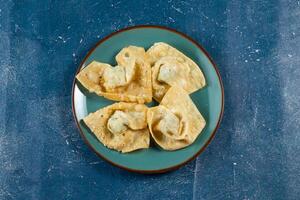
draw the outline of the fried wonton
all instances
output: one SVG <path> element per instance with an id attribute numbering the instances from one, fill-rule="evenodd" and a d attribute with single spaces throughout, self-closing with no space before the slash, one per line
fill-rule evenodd
<path id="1" fill-rule="evenodd" d="M 192 60 L 181 52 L 175 48 L 165 43 L 159 42 L 150 47 L 147 52 L 147 57 L 152 67 L 152 80 L 153 98 L 159 102 L 160 102 L 163 97 L 168 90 L 172 86 L 176 86 L 181 87 L 189 93 L 189 94 L 198 90 L 206 85 L 205 78 L 201 70 L 197 64 Z"/>
<path id="2" fill-rule="evenodd" d="M 82 120 L 87 126 L 94 134 L 98 139 L 101 142 L 107 147 L 124 153 L 130 152 L 138 149 L 149 148 L 150 138 L 149 129 L 148 131 L 146 117 L 148 108 L 142 104 L 119 102 L 103 108 L 95 112 L 90 114 Z"/>
<path id="3" fill-rule="evenodd" d="M 151 68 L 146 58 L 146 54 L 144 49 L 140 47 L 132 46 L 124 48 L 116 55 L 117 66 L 113 67 L 111 65 L 94 61 L 80 71 L 76 78 L 89 92 L 93 92 L 100 96 L 104 96 L 106 98 L 117 101 L 144 103 L 151 102 L 152 98 L 151 73 Z"/>
<path id="4" fill-rule="evenodd" d="M 167 92 L 158 106 L 149 108 L 147 115 L 147 121 L 150 132 L 153 138 L 158 145 L 162 148 L 166 150 L 175 150 L 183 148 L 193 143 L 201 132 L 205 126 L 206 122 L 188 94 L 185 90 L 180 87 L 172 86 Z"/>

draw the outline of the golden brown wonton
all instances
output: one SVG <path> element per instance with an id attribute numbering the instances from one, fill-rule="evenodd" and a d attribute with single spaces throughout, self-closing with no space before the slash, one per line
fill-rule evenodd
<path id="1" fill-rule="evenodd" d="M 117 101 L 144 103 L 151 102 L 152 98 L 151 75 L 151 68 L 146 58 L 146 54 L 144 48 L 134 46 L 130 46 L 123 49 L 117 54 L 116 59 L 118 66 L 112 67 L 111 65 L 94 61 L 84 68 L 78 73 L 76 77 L 79 82 L 87 89 L 91 92 L 95 92 L 97 95 L 106 97 L 106 98 Z"/>
<path id="2" fill-rule="evenodd" d="M 149 129 L 152 136 L 156 143 L 161 147 L 166 150 L 175 150 L 183 148 L 193 143 L 205 126 L 206 122 L 191 99 L 186 91 L 179 87 L 173 85 L 167 92 L 160 103 L 160 105 L 155 107 L 149 108 L 147 116 L 147 120 Z"/>
<path id="3" fill-rule="evenodd" d="M 172 86 L 176 86 L 181 87 L 189 93 L 189 94 L 205 86 L 206 85 L 205 78 L 202 72 L 197 64 L 192 60 L 181 52 L 175 48 L 165 43 L 159 42 L 150 47 L 147 52 L 147 57 L 152 67 L 152 80 L 153 98 L 159 102 L 160 102 L 163 97 L 168 90 Z"/>
<path id="4" fill-rule="evenodd" d="M 86 117 L 83 120 L 87 126 L 104 145 L 109 148 L 119 151 L 123 153 L 130 152 L 135 150 L 149 147 L 150 140 L 150 136 L 149 131 L 147 127 L 147 123 L 146 118 L 148 108 L 142 104 L 119 102 L 103 108 L 95 112 L 90 114 Z"/>

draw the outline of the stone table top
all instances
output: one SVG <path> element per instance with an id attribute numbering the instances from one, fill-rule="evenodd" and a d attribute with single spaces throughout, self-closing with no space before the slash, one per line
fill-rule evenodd
<path id="1" fill-rule="evenodd" d="M 77 0 L 63 1 L 8 1 L 0 1 L 0 180 L 0 199 L 173 199 L 299 199 L 300 193 L 300 22 L 300 1 L 295 0 L 253 1 L 241 1 L 237 0 L 219 1 L 159 1 L 155 0 L 137 1 L 81 1 Z M 142 175 L 128 172 L 110 165 L 96 156 L 84 143 L 80 136 L 73 119 L 71 108 L 71 87 L 75 72 L 80 62 L 91 47 L 100 39 L 114 31 L 130 26 L 143 24 L 163 25 L 185 33 L 203 45 L 217 64 L 223 80 L 225 92 L 225 110 L 222 123 L 214 139 L 205 151 L 195 160 L 176 171 L 160 175 Z"/>

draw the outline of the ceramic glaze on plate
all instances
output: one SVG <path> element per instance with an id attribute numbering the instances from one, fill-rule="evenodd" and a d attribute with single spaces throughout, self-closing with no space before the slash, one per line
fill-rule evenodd
<path id="1" fill-rule="evenodd" d="M 85 141 L 97 155 L 114 165 L 130 171 L 145 173 L 160 173 L 175 169 L 181 166 L 194 158 L 201 153 L 208 144 L 214 135 L 220 123 L 224 107 L 224 94 L 221 79 L 214 63 L 203 47 L 187 36 L 177 31 L 168 28 L 157 26 L 135 26 L 115 32 L 101 40 L 97 44 L 85 57 L 76 74 L 84 67 L 94 60 L 115 65 L 115 55 L 123 48 L 129 45 L 141 46 L 147 49 L 156 42 L 165 42 L 178 49 L 198 64 L 205 75 L 207 86 L 192 94 L 191 97 L 195 104 L 202 114 L 206 121 L 206 125 L 202 132 L 193 144 L 183 149 L 172 151 L 164 151 L 152 143 L 149 149 L 138 150 L 127 154 L 123 154 L 107 148 L 100 142 L 96 138 L 83 123 L 82 119 L 90 113 L 113 103 L 114 102 L 87 92 L 74 79 L 72 95 L 73 114 L 81 135 Z"/>

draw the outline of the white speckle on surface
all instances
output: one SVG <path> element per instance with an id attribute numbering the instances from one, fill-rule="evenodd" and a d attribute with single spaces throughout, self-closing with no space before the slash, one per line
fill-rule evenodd
<path id="1" fill-rule="evenodd" d="M 91 162 L 88 164 L 92 165 L 95 165 L 101 163 L 98 161 L 94 161 L 96 162 Z"/>
<path id="2" fill-rule="evenodd" d="M 248 160 L 247 163 L 253 171 L 256 171 L 256 169 Z"/>
<path id="3" fill-rule="evenodd" d="M 210 18 L 203 13 L 200 14 L 205 17 L 207 19 L 208 19 Z"/>
<path id="4" fill-rule="evenodd" d="M 236 182 L 236 176 L 235 167 L 233 167 L 233 184 L 237 183 Z"/>
<path id="5" fill-rule="evenodd" d="M 129 20 L 128 21 L 131 25 L 133 21 L 131 17 L 129 16 L 128 15 Z"/>
<path id="6" fill-rule="evenodd" d="M 78 177 L 83 178 L 83 176 L 81 175 Z"/>
<path id="7" fill-rule="evenodd" d="M 261 59 L 256 59 L 257 62 L 261 61 L 259 60 Z"/>
<path id="8" fill-rule="evenodd" d="M 288 54 L 288 57 L 291 58 L 293 56 L 290 54 Z"/>
<path id="9" fill-rule="evenodd" d="M 98 38 L 100 38 L 100 35 L 95 36 Z"/>
<path id="10" fill-rule="evenodd" d="M 114 7 L 120 4 L 122 2 L 120 1 L 117 2 L 113 4 L 111 4 L 111 7 Z"/>
<path id="11" fill-rule="evenodd" d="M 246 48 L 250 49 L 252 47 L 249 46 Z"/>
<path id="12" fill-rule="evenodd" d="M 168 18 L 171 22 L 175 22 L 175 21 L 172 17 L 168 17 Z"/>
<path id="13" fill-rule="evenodd" d="M 62 40 L 63 43 L 66 43 L 68 39 L 69 41 L 70 38 L 65 39 L 61 36 L 58 36 L 58 39 Z"/>
<path id="14" fill-rule="evenodd" d="M 74 53 L 72 53 L 72 56 L 75 57 L 77 55 Z"/>
<path id="15" fill-rule="evenodd" d="M 71 161 L 67 161 L 68 164 L 71 164 L 73 162 Z"/>
<path id="16" fill-rule="evenodd" d="M 256 53 L 260 51 L 261 50 L 257 49 L 255 51 Z"/>
<path id="17" fill-rule="evenodd" d="M 199 170 L 198 168 L 199 167 L 198 164 L 197 160 L 198 162 L 198 158 L 197 156 L 195 163 L 194 177 L 193 188 L 193 198 L 191 199 L 195 200 L 196 198 L 197 184 L 198 186 L 197 182 L 198 182 L 197 176 L 198 177 L 197 175 Z"/>
<path id="18" fill-rule="evenodd" d="M 83 38 L 81 38 L 80 41 L 81 44 L 83 42 Z"/>
<path id="19" fill-rule="evenodd" d="M 292 35 L 295 36 L 296 35 L 295 32 L 292 32 Z"/>
<path id="20" fill-rule="evenodd" d="M 181 9 L 174 6 L 174 5 L 170 6 L 176 11 L 179 13 L 184 14 Z"/>
<path id="21" fill-rule="evenodd" d="M 47 173 L 51 172 L 54 167 L 53 165 L 52 165 L 48 168 Z"/>
<path id="22" fill-rule="evenodd" d="M 22 30 L 21 29 L 18 24 L 15 24 L 15 32 L 20 31 L 18 30 Z"/>
<path id="23" fill-rule="evenodd" d="M 246 59 L 245 62 L 246 63 L 249 61 Z"/>
<path id="24" fill-rule="evenodd" d="M 254 110 L 253 123 L 254 127 L 256 127 L 257 119 L 258 109 L 256 106 Z"/>
<path id="25" fill-rule="evenodd" d="M 65 141 L 68 146 L 69 144 L 69 143 L 67 139 Z"/>
<path id="26" fill-rule="evenodd" d="M 67 28 L 68 29 L 70 29 L 71 28 L 70 24 Z"/>
<path id="27" fill-rule="evenodd" d="M 235 162 L 232 164 L 236 166 L 238 164 Z"/>

